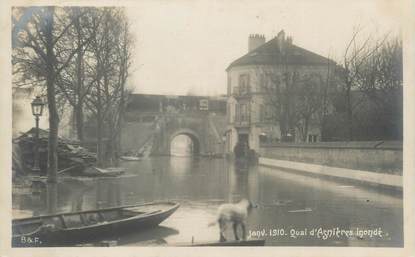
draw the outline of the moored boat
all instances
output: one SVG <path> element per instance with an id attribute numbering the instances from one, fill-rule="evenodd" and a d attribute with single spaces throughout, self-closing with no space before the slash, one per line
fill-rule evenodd
<path id="1" fill-rule="evenodd" d="M 98 238 L 126 232 L 137 231 L 156 226 L 166 219 L 179 208 L 179 204 L 172 202 L 156 202 L 144 204 L 116 207 L 103 209 L 63 213 L 18 219 L 14 219 L 12 223 L 12 245 L 20 247 L 47 246 L 52 246 L 74 244 L 87 241 L 92 241 Z"/>
<path id="2" fill-rule="evenodd" d="M 123 156 L 119 157 L 121 160 L 128 161 L 141 161 L 142 159 L 141 157 L 131 156 Z"/>
<path id="3" fill-rule="evenodd" d="M 93 176 L 102 177 L 113 177 L 121 175 L 125 172 L 125 169 L 121 167 L 111 167 L 105 168 L 91 167 L 83 171 L 83 175 L 88 176 L 95 177 Z"/>

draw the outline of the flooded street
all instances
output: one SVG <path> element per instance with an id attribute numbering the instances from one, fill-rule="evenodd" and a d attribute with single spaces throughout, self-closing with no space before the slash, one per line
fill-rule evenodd
<path id="1" fill-rule="evenodd" d="M 38 215 L 50 212 L 85 210 L 163 200 L 178 201 L 182 206 L 157 228 L 110 239 L 117 240 L 117 245 L 174 245 L 193 242 L 219 240 L 218 225 L 208 227 L 208 223 L 214 221 L 217 207 L 224 202 L 235 202 L 243 198 L 248 198 L 259 206 L 251 212 L 247 222 L 249 237 L 266 239 L 266 245 L 275 246 L 347 246 L 383 246 L 398 247 L 403 245 L 403 205 L 400 193 L 386 192 L 353 184 L 341 183 L 260 166 L 238 168 L 231 162 L 221 159 L 194 158 L 188 157 L 153 157 L 139 162 L 125 162 L 121 164 L 127 169 L 123 176 L 114 178 L 103 178 L 71 179 L 58 184 L 57 188 L 42 188 L 38 194 L 13 194 L 13 208 L 28 211 L 32 215 Z M 337 229 L 342 230 L 351 230 L 363 236 L 329 235 Z"/>

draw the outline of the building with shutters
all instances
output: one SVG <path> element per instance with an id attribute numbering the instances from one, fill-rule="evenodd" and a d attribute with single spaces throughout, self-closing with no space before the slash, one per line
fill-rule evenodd
<path id="1" fill-rule="evenodd" d="M 247 143 L 250 149 L 258 150 L 261 142 L 278 142 L 283 141 L 304 142 L 315 142 L 321 140 L 321 134 L 320 127 L 315 123 L 316 117 L 313 117 L 311 124 L 308 124 L 307 135 L 299 136 L 299 132 L 293 126 L 288 133 L 282 136 L 280 126 L 275 116 L 275 109 L 271 106 L 267 89 L 272 84 L 271 75 L 283 77 L 288 74 L 297 74 L 302 77 L 316 75 L 325 79 L 335 66 L 335 62 L 329 59 L 295 45 L 291 37 L 286 37 L 284 31 L 280 31 L 277 36 L 267 42 L 264 35 L 250 35 L 248 39 L 248 53 L 232 62 L 227 69 L 227 119 L 228 125 L 226 133 L 226 152 L 232 153 L 237 141 Z M 284 88 L 284 80 L 280 85 Z"/>

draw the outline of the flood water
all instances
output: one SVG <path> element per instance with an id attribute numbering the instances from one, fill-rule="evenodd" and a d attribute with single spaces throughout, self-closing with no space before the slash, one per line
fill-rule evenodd
<path id="1" fill-rule="evenodd" d="M 126 172 L 122 177 L 107 178 L 68 179 L 58 184 L 56 188 L 42 188 L 39 194 L 13 194 L 13 208 L 26 211 L 31 215 L 39 215 L 44 213 L 93 209 L 161 200 L 178 201 L 182 206 L 157 228 L 109 239 L 116 240 L 118 245 L 140 246 L 169 245 L 216 240 L 220 239 L 218 225 L 208 227 L 208 223 L 215 220 L 216 211 L 219 205 L 226 202 L 236 202 L 243 198 L 247 198 L 256 203 L 258 208 L 253 209 L 247 221 L 247 230 L 250 238 L 266 239 L 266 246 L 378 246 L 399 247 L 403 245 L 403 206 L 401 193 L 381 190 L 348 183 L 332 181 L 261 166 L 245 167 L 234 166 L 233 162 L 222 159 L 216 159 L 181 157 L 154 157 L 138 162 L 123 162 Z M 354 235 L 337 234 L 329 234 L 337 230 L 353 231 Z M 232 233 L 226 233 L 231 239 Z"/>

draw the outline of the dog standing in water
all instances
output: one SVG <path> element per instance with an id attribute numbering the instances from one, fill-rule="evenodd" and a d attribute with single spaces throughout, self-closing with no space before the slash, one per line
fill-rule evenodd
<path id="1" fill-rule="evenodd" d="M 238 236 L 237 229 L 240 225 L 242 229 L 242 240 L 246 240 L 246 220 L 251 210 L 255 207 L 250 201 L 246 199 L 242 199 L 239 203 L 233 204 L 223 204 L 219 206 L 216 220 L 207 226 L 213 226 L 218 222 L 220 230 L 220 242 L 226 241 L 224 234 L 227 224 L 232 224 L 233 228 L 233 232 L 236 240 L 241 240 Z"/>

